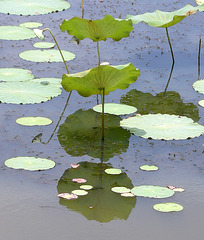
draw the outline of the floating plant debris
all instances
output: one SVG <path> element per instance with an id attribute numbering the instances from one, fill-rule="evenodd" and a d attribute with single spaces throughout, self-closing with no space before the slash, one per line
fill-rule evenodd
<path id="1" fill-rule="evenodd" d="M 183 210 L 183 206 L 179 205 L 181 204 L 173 203 L 159 203 L 161 204 L 156 204 L 152 207 L 156 210 L 162 212 L 168 212 L 179 211 Z"/>
<path id="2" fill-rule="evenodd" d="M 16 120 L 16 124 L 17 123 L 21 125 L 28 126 L 38 126 L 36 125 L 41 126 L 48 125 L 52 123 L 52 120 L 49 119 L 44 117 L 21 117 L 23 118 L 19 118 Z"/>

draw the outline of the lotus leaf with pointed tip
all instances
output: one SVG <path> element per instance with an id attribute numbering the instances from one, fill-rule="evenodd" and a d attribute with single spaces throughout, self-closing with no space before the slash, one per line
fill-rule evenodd
<path id="1" fill-rule="evenodd" d="M 37 37 L 36 36 L 32 30 L 24 27 L 16 26 L 0 26 L 0 39 L 5 40 L 22 40 L 29 39 Z"/>

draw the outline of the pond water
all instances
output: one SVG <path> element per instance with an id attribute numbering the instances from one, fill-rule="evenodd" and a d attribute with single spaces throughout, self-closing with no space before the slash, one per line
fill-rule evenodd
<path id="1" fill-rule="evenodd" d="M 132 239 L 164 239 L 199 240 L 203 239 L 204 205 L 204 183 L 203 136 L 187 140 L 167 141 L 143 139 L 130 134 L 120 141 L 122 146 L 116 145 L 114 150 L 105 144 L 104 154 L 111 151 L 104 158 L 105 162 L 103 167 L 113 167 L 122 169 L 124 181 L 133 186 L 149 184 L 163 186 L 172 185 L 184 188 L 184 192 L 175 194 L 170 199 L 154 199 L 139 197 L 132 199 L 118 199 L 114 194 L 109 197 L 107 193 L 99 190 L 96 195 L 96 206 L 77 206 L 70 202 L 57 198 L 57 194 L 63 189 L 69 189 L 66 185 L 66 175 L 72 174 L 70 163 L 80 163 L 85 169 L 85 175 L 91 178 L 94 170 L 99 175 L 101 170 L 100 156 L 92 141 L 85 143 L 85 150 L 80 153 L 80 142 L 77 149 L 72 148 L 73 142 L 60 135 L 66 120 L 69 115 L 79 111 L 84 112 L 96 105 L 96 97 L 83 98 L 74 91 L 60 123 L 59 132 L 54 134 L 48 144 L 32 143 L 32 139 L 41 132 L 43 142 L 48 141 L 58 121 L 65 104 L 68 92 L 63 91 L 61 95 L 45 103 L 29 105 L 0 104 L 1 111 L 0 120 L 1 125 L 0 132 L 1 160 L 0 177 L 0 210 L 1 214 L 0 235 L 2 239 L 17 240 L 47 239 L 51 240 L 72 238 L 77 240 L 88 239 L 107 239 L 116 240 L 128 238 Z M 127 101 L 127 95 L 133 88 L 140 92 L 142 97 L 140 111 L 151 111 L 145 101 L 145 93 L 149 93 L 155 96 L 164 91 L 171 69 L 171 56 L 164 28 L 153 28 L 143 23 L 134 26 L 134 30 L 129 37 L 117 42 L 109 40 L 100 43 L 102 61 L 107 61 L 114 65 L 132 62 L 136 68 L 140 68 L 141 76 L 128 89 L 111 92 L 106 98 L 106 102 L 113 102 L 118 103 Z M 202 12 L 185 19 L 180 23 L 169 28 L 176 61 L 170 82 L 167 91 L 171 91 L 172 99 L 179 94 L 181 104 L 176 105 L 173 100 L 165 104 L 163 108 L 190 117 L 201 124 L 204 124 L 204 110 L 196 103 L 204 97 L 193 89 L 192 85 L 198 78 L 198 55 L 199 37 L 204 30 Z M 81 0 L 70 0 L 71 8 L 65 11 L 45 15 L 33 16 L 23 16 L 0 14 L 1 25 L 18 25 L 23 22 L 34 21 L 43 23 L 43 27 L 49 27 L 55 35 L 62 49 L 76 53 L 76 58 L 68 63 L 71 72 L 75 73 L 96 66 L 97 60 L 96 44 L 87 39 L 83 40 L 80 45 L 73 43 L 70 36 L 60 31 L 59 26 L 64 19 L 68 19 L 74 16 L 81 16 Z M 140 14 L 158 9 L 165 11 L 173 11 L 186 5 L 186 1 L 161 1 L 139 0 L 135 1 L 91 0 L 85 2 L 85 18 L 101 18 L 107 14 L 117 17 L 125 18 L 126 14 Z M 31 40 L 17 41 L 0 40 L 0 67 L 17 67 L 31 70 L 36 78 L 49 77 L 60 77 L 66 72 L 63 63 L 34 63 L 19 59 L 18 54 L 23 51 L 33 49 L 33 45 L 38 39 Z M 7 168 L 4 164 L 5 159 L 19 156 L 32 156 L 53 159 L 56 163 L 56 167 L 47 171 L 32 172 Z M 53 120 L 53 124 L 43 127 L 26 127 L 16 124 L 14 120 L 23 116 L 40 116 L 47 117 Z M 162 202 L 175 202 L 181 204 L 184 208 L 182 212 L 164 213 L 158 212 L 153 209 L 153 205 Z M 140 171 L 139 167 L 144 164 L 157 165 L 160 170 L 153 172 Z M 203 44 L 201 54 L 201 79 L 203 72 Z M 155 111 L 160 112 L 161 106 L 156 107 L 154 101 L 152 105 Z M 49 34 L 46 34 L 46 41 L 53 41 Z M 104 183 L 111 185 L 110 180 L 103 178 Z M 195 5 L 195 1 L 189 0 L 189 4 Z M 194 104 L 190 108 L 188 103 Z"/>

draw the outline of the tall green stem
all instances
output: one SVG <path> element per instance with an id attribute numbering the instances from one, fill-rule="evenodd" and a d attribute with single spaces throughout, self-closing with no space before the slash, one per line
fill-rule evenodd
<path id="1" fill-rule="evenodd" d="M 97 40 L 97 45 L 98 59 L 98 67 L 100 67 L 100 57 L 99 46 L 99 42 Z"/>
<path id="2" fill-rule="evenodd" d="M 168 32 L 168 28 L 166 26 L 166 32 L 168 40 L 168 41 L 170 48 L 172 57 L 173 63 L 175 62 L 174 57 L 173 51 L 171 43 Z"/>
<path id="3" fill-rule="evenodd" d="M 84 0 L 82 0 L 82 18 L 84 18 Z"/>
<path id="4" fill-rule="evenodd" d="M 105 95 L 105 90 L 103 87 L 102 94 L 102 136 L 101 140 L 104 141 L 104 109 Z"/>
<path id="5" fill-rule="evenodd" d="M 199 41 L 199 45 L 198 58 L 198 81 L 200 78 L 200 61 L 201 47 L 201 35 Z"/>

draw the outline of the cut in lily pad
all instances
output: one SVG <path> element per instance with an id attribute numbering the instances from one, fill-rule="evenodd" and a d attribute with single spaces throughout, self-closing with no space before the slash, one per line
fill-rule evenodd
<path id="1" fill-rule="evenodd" d="M 19 81 L 27 81 L 32 79 L 35 77 L 31 74 L 33 73 L 29 70 L 18 68 L 0 68 L 0 81 L 12 82 Z"/>
<path id="2" fill-rule="evenodd" d="M 182 116 L 163 114 L 155 114 L 141 115 L 137 114 L 136 116 L 125 119 L 120 122 L 121 126 L 137 136 L 140 136 L 144 138 L 160 139 L 171 140 L 175 140 L 191 138 L 198 137 L 204 133 L 204 126 L 200 125 L 197 123 L 193 122 L 193 120 L 189 118 Z"/>
<path id="3" fill-rule="evenodd" d="M 19 118 L 16 120 L 16 124 L 17 123 L 21 125 L 28 126 L 43 126 L 48 125 L 52 123 L 52 120 L 49 119 L 44 117 L 21 117 L 23 118 Z"/>
<path id="4" fill-rule="evenodd" d="M 73 199 L 77 199 L 79 197 L 75 194 L 71 193 L 72 194 L 68 193 L 61 193 L 56 196 L 58 197 L 69 200 Z"/>
<path id="5" fill-rule="evenodd" d="M 116 193 L 129 193 L 130 191 L 130 189 L 125 187 L 114 187 L 110 189 L 112 190 L 111 191 L 115 192 Z"/>
<path id="6" fill-rule="evenodd" d="M 123 104 L 109 103 L 105 103 L 104 106 L 104 113 L 114 114 L 115 115 L 119 115 L 130 114 L 136 112 L 137 110 L 136 108 L 128 105 Z M 102 104 L 101 104 L 94 106 L 93 109 L 94 111 L 102 113 Z"/>
<path id="7" fill-rule="evenodd" d="M 135 196 L 139 196 L 153 198 L 164 198 L 171 197 L 174 193 L 174 191 L 166 187 L 156 186 L 147 185 L 143 185 L 141 186 L 137 186 L 130 190 Z"/>
<path id="8" fill-rule="evenodd" d="M 158 167 L 153 165 L 142 165 L 144 166 L 140 166 L 140 169 L 144 171 L 154 171 L 158 170 Z"/>
<path id="9" fill-rule="evenodd" d="M 123 172 L 119 169 L 113 168 L 108 168 L 110 169 L 105 169 L 105 171 L 107 174 L 116 175 L 120 174 Z"/>
<path id="10" fill-rule="evenodd" d="M 200 80 L 199 80 L 193 83 L 193 88 L 198 92 L 204 94 L 204 79 Z"/>
<path id="11" fill-rule="evenodd" d="M 28 61 L 39 62 L 63 62 L 62 58 L 58 50 L 29 50 L 27 51 L 22 52 L 18 55 L 23 59 Z M 75 54 L 72 53 L 64 50 L 62 50 L 62 53 L 65 59 L 65 61 L 69 61 L 74 59 L 75 58 Z"/>
<path id="12" fill-rule="evenodd" d="M 21 27 L 32 28 L 37 28 L 42 26 L 44 24 L 37 22 L 25 22 L 23 24 L 22 22 L 19 26 Z"/>
<path id="13" fill-rule="evenodd" d="M 50 85 L 55 85 L 57 87 L 62 87 L 61 84 L 61 80 L 63 79 L 59 78 L 35 78 L 37 79 L 32 79 L 33 82 L 36 82 L 41 84 L 45 86 Z"/>
<path id="14" fill-rule="evenodd" d="M 67 31 L 69 35 L 75 36 L 77 39 L 82 40 L 85 38 L 88 38 L 96 42 L 103 40 L 105 41 L 107 38 L 111 38 L 116 41 L 118 41 L 124 37 L 128 37 L 130 33 L 133 29 L 132 22 L 130 19 L 129 21 L 123 20 L 119 21 L 115 19 L 111 16 L 110 15 L 106 15 L 103 19 L 99 20 L 89 20 L 77 17 L 75 17 L 69 20 L 64 20 L 60 27 L 61 31 Z"/>
<path id="15" fill-rule="evenodd" d="M 201 100 L 197 103 L 202 107 L 204 107 L 204 100 Z"/>
<path id="16" fill-rule="evenodd" d="M 51 42 L 36 42 L 33 46 L 37 48 L 53 48 L 55 45 L 55 43 Z"/>
<path id="17" fill-rule="evenodd" d="M 32 30 L 24 27 L 16 26 L 0 26 L 0 39 L 5 40 L 22 40 L 35 38 L 36 36 Z M 1 5 L 1 1 L 0 3 Z"/>
<path id="18" fill-rule="evenodd" d="M 94 187 L 91 185 L 82 185 L 81 184 L 80 189 L 86 190 L 90 190 Z"/>
<path id="19" fill-rule="evenodd" d="M 11 158 L 5 161 L 5 165 L 10 168 L 17 169 L 22 169 L 32 171 L 45 170 L 53 168 L 55 166 L 55 162 L 51 160 L 42 158 L 28 157 L 18 157 L 16 158 Z"/>
<path id="20" fill-rule="evenodd" d="M 1 83 L 0 84 L 0 101 L 4 103 L 23 104 L 31 104 L 44 102 L 49 100 L 61 94 L 61 89 L 51 85 L 45 86 L 42 85 L 38 83 L 30 82 L 3 82 Z"/>
<path id="21" fill-rule="evenodd" d="M 4 1 L 0 1 L 0 12 L 3 13 L 7 14 L 26 15 L 34 15 L 47 14 L 52 12 L 65 10 L 69 8 L 70 8 L 70 4 L 67 1 L 63 0 L 52 0 L 46 1 L 38 0 L 32 1 L 34 0 L 19 0 L 15 1 L 7 0 L 2 0 Z"/>
<path id="22" fill-rule="evenodd" d="M 80 183 L 84 183 L 88 181 L 87 180 L 83 178 L 76 178 L 72 179 L 72 182 Z"/>
<path id="23" fill-rule="evenodd" d="M 156 210 L 162 212 L 168 212 L 179 211 L 183 210 L 183 208 L 180 204 L 174 203 L 159 203 L 161 204 L 156 204 L 152 207 Z"/>
<path id="24" fill-rule="evenodd" d="M 84 190 L 74 190 L 73 189 L 72 194 L 74 194 L 78 196 L 84 196 L 88 194 L 88 192 Z"/>

